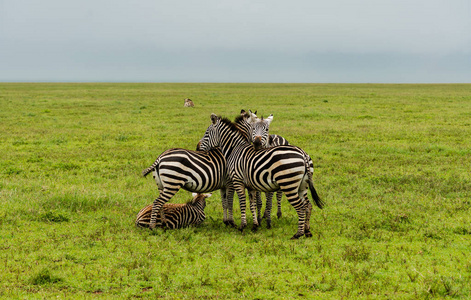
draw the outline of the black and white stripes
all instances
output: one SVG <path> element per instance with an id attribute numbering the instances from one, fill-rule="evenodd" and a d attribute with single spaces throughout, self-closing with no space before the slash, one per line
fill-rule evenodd
<path id="1" fill-rule="evenodd" d="M 165 203 L 169 201 L 181 188 L 191 192 L 202 193 L 206 193 L 221 189 L 221 195 L 232 195 L 232 192 L 227 193 L 226 189 L 230 188 L 227 181 L 226 162 L 225 158 L 220 149 L 212 149 L 208 151 L 196 151 L 174 148 L 163 152 L 151 166 L 145 169 L 142 173 L 145 176 L 152 173 L 159 190 L 159 196 L 153 203 L 149 227 L 152 228 L 156 227 L 157 214 Z M 224 197 L 222 200 L 226 201 Z"/>
<path id="2" fill-rule="evenodd" d="M 168 229 L 173 229 L 180 228 L 192 225 L 197 225 L 201 223 L 205 220 L 205 215 L 204 211 L 206 204 L 206 198 L 211 196 L 211 194 L 199 194 L 193 193 L 193 198 L 187 203 L 183 204 L 167 203 L 163 205 L 157 216 L 156 226 Z M 136 218 L 135 224 L 140 227 L 150 227 L 150 223 L 152 210 L 152 204 L 142 209 L 138 214 Z"/>
<path id="3" fill-rule="evenodd" d="M 303 235 L 311 236 L 309 222 L 312 206 L 307 195 L 309 190 L 316 205 L 322 209 L 323 204 L 314 187 L 312 178 L 313 168 L 312 160 L 306 152 L 297 147 L 289 145 L 285 138 L 275 135 L 270 136 L 268 131 L 270 123 L 273 119 L 272 115 L 265 119 L 242 111 L 240 116 L 234 122 L 211 114 L 211 124 L 198 145 L 197 151 L 176 148 L 170 149 L 161 154 L 153 164 L 142 172 L 144 176 L 152 173 L 159 190 L 159 195 L 152 204 L 141 211 L 136 220 L 137 225 L 152 228 L 159 226 L 176 229 L 184 224 L 202 221 L 195 214 L 185 212 L 176 220 L 166 215 L 174 215 L 172 209 L 184 206 L 165 204 L 181 189 L 198 193 L 207 193 L 220 189 L 224 213 L 224 223 L 234 225 L 232 209 L 234 191 L 236 191 L 240 202 L 241 220 L 240 231 L 247 226 L 245 189 L 248 190 L 253 220 L 253 230 L 258 229 L 260 217 L 256 210 L 261 211 L 261 202 L 257 202 L 260 192 L 268 193 L 270 203 L 267 202 L 267 227 L 270 227 L 270 220 L 271 198 L 274 191 L 283 192 L 298 214 L 298 229 L 293 238 L 298 238 Z M 180 217 L 193 215 L 191 220 Z M 204 206 L 198 215 L 204 215 Z"/>
<path id="4" fill-rule="evenodd" d="M 248 189 L 251 202 L 250 208 L 254 217 L 254 231 L 258 226 L 258 222 L 255 209 L 254 198 L 256 191 L 271 192 L 279 190 L 283 191 L 298 214 L 298 230 L 292 238 L 298 238 L 303 235 L 311 236 L 308 223 L 310 212 L 309 201 L 306 201 L 308 187 L 311 192 L 312 197 L 318 207 L 323 208 L 323 203 L 315 191 L 312 180 L 312 171 L 305 153 L 302 149 L 290 145 L 273 147 L 259 150 L 255 150 L 239 131 L 234 123 L 224 118 L 211 114 L 211 124 L 207 129 L 200 146 L 202 150 L 208 150 L 220 147 L 227 162 L 227 166 L 230 179 L 239 198 L 241 211 L 241 231 L 246 227 L 246 205 L 245 188 Z"/>

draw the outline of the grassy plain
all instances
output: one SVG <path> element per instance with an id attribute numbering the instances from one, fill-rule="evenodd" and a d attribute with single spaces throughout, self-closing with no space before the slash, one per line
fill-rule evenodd
<path id="1" fill-rule="evenodd" d="M 471 298 L 471 85 L 229 84 L 4 84 L 0 85 L 0 298 L 242 298 L 257 299 L 306 298 L 330 299 L 365 298 L 372 299 Z M 315 188 L 326 203 L 324 210 L 314 209 L 311 221 L 313 239 L 288 240 L 296 231 L 296 213 L 283 197 L 283 218 L 274 217 L 271 231 L 264 226 L 256 233 L 247 230 L 243 233 L 223 225 L 219 192 L 208 199 L 207 220 L 199 227 L 166 232 L 137 229 L 133 224 L 136 213 L 157 196 L 157 189 L 151 178 L 141 178 L 140 173 L 166 149 L 177 147 L 193 149 L 208 125 L 211 112 L 233 119 L 242 108 L 258 110 L 259 115 L 275 114 L 270 131 L 281 135 L 310 154 L 315 164 Z M 171 201 L 184 202 L 192 196 L 189 192 L 181 191 Z M 195 102 L 195 108 L 183 108 L 183 99 L 189 97 Z M 236 202 L 236 222 L 240 221 Z"/>

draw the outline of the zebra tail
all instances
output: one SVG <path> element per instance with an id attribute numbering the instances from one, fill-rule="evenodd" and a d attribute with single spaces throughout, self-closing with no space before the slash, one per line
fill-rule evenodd
<path id="1" fill-rule="evenodd" d="M 325 204 L 324 203 L 318 195 L 317 192 L 314 187 L 313 183 L 312 174 L 310 169 L 310 165 L 309 163 L 310 157 L 305 151 L 301 149 L 301 150 L 304 154 L 304 158 L 306 167 L 306 170 L 308 174 L 309 190 L 311 191 L 311 195 L 313 199 L 317 206 L 321 209 L 323 208 Z"/>
<path id="2" fill-rule="evenodd" d="M 157 159 L 151 166 L 142 171 L 143 178 L 144 177 L 145 177 L 155 169 L 158 167 L 160 160 L 161 159 Z"/>
<path id="3" fill-rule="evenodd" d="M 311 195 L 317 206 L 321 209 L 324 207 L 325 203 L 321 200 L 316 191 L 313 184 L 312 180 L 313 179 L 309 180 L 309 188 L 311 192 Z"/>

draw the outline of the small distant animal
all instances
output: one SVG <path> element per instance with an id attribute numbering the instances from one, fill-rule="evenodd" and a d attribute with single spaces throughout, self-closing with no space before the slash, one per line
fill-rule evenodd
<path id="1" fill-rule="evenodd" d="M 205 219 L 205 215 L 204 211 L 206 204 L 206 200 L 204 200 L 212 195 L 210 194 L 202 194 L 192 193 L 193 198 L 185 204 L 171 203 L 167 203 L 162 206 L 157 216 L 156 226 L 166 229 L 174 229 L 201 224 Z M 149 228 L 152 209 L 152 203 L 139 211 L 135 222 L 136 226 L 140 227 Z"/>
<path id="2" fill-rule="evenodd" d="M 187 97 L 184 101 L 184 107 L 194 107 L 194 104 L 192 100 L 188 98 Z"/>

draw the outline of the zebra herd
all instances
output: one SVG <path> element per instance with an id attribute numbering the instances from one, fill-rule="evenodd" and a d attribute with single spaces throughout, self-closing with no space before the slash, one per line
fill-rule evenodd
<path id="1" fill-rule="evenodd" d="M 166 203 L 181 189 L 200 194 L 220 190 L 223 209 L 223 220 L 225 224 L 235 226 L 233 214 L 233 196 L 235 191 L 239 199 L 241 215 L 241 224 L 239 228 L 241 232 L 247 225 L 246 214 L 246 188 L 248 192 L 250 208 L 253 218 L 252 230 L 256 231 L 260 224 L 262 206 L 260 192 L 266 192 L 266 209 L 264 213 L 268 229 L 271 225 L 271 210 L 273 193 L 277 191 L 278 216 L 281 216 L 280 204 L 282 191 L 298 214 L 298 230 L 292 238 L 296 239 L 304 235 L 308 237 L 312 236 L 309 223 L 312 207 L 307 194 L 309 189 L 314 202 L 320 209 L 324 205 L 313 186 L 313 163 L 308 154 L 300 148 L 289 144 L 284 138 L 276 135 L 269 135 L 269 126 L 273 118 L 272 114 L 266 119 L 257 117 L 255 113 L 242 111 L 234 121 L 211 114 L 211 122 L 195 151 L 177 148 L 170 149 L 162 153 L 153 164 L 142 172 L 144 177 L 151 173 L 159 189 L 159 195 L 154 201 L 151 209 L 147 207 L 142 210 L 136 221 L 137 225 L 151 227 L 162 226 L 162 218 L 168 214 L 164 208 Z M 173 210 L 174 214 L 183 214 L 182 210 Z M 177 227 L 181 225 L 171 225 Z"/>

